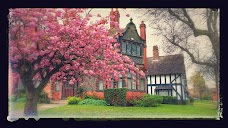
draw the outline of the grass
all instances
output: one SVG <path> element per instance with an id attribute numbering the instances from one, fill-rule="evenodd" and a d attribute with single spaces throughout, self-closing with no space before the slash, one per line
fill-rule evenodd
<path id="1" fill-rule="evenodd" d="M 45 110 L 39 112 L 39 117 L 44 118 L 97 118 L 212 118 L 214 119 L 218 117 L 218 112 L 216 108 L 216 104 L 211 101 L 197 101 L 192 105 L 175 105 L 161 104 L 160 106 L 156 107 L 126 107 L 104 106 L 96 106 L 74 105 L 68 105 L 49 109 Z"/>
<path id="2" fill-rule="evenodd" d="M 26 98 L 19 98 L 19 100 L 18 98 L 16 102 L 9 102 L 9 109 L 10 111 L 17 110 L 24 110 Z M 38 106 L 42 105 L 38 103 Z"/>

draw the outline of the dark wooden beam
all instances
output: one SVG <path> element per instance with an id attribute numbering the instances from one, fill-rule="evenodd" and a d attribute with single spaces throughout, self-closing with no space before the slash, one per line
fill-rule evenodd
<path id="1" fill-rule="evenodd" d="M 165 85 L 166 83 L 166 74 L 164 75 L 165 79 Z"/>
<path id="2" fill-rule="evenodd" d="M 182 78 L 180 73 L 180 80 L 181 86 L 180 84 L 181 91 L 181 95 L 183 100 L 183 91 L 182 86 L 183 88 L 182 82 Z"/>
<path id="3" fill-rule="evenodd" d="M 161 75 L 159 75 L 160 77 L 160 85 L 161 83 Z"/>
<path id="4" fill-rule="evenodd" d="M 152 96 L 153 94 L 152 90 L 153 91 L 152 86 L 151 85 L 151 92 L 150 92 Z M 150 77 L 150 84 L 152 84 L 151 74 Z"/>
<path id="5" fill-rule="evenodd" d="M 177 76 L 176 78 L 176 73 L 175 76 L 175 80 L 174 78 L 175 82 L 176 92 L 176 98 L 178 99 L 177 93 L 178 93 L 176 82 Z"/>

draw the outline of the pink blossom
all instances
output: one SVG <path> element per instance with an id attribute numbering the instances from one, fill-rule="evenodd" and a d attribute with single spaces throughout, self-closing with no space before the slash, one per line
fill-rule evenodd
<path id="1" fill-rule="evenodd" d="M 119 36 L 111 37 L 110 38 L 108 29 L 106 26 L 108 23 L 108 17 L 101 17 L 100 13 L 96 16 L 101 18 L 95 22 L 90 20 L 91 14 L 86 17 L 82 17 L 86 10 L 87 9 L 71 8 L 56 9 L 52 8 L 46 9 L 45 8 L 39 9 L 17 8 L 19 9 L 10 9 L 10 15 L 12 18 L 21 19 L 21 23 L 30 23 L 26 26 L 20 27 L 20 24 L 13 20 L 9 31 L 10 35 L 15 35 L 17 38 L 10 38 L 9 43 L 10 47 L 9 52 L 9 57 L 11 62 L 19 62 L 22 58 L 31 63 L 32 63 L 39 58 L 42 60 L 34 65 L 34 70 L 47 67 L 51 70 L 55 71 L 56 67 L 60 68 L 52 75 L 51 80 L 57 80 L 66 81 L 66 76 L 72 76 L 78 73 L 86 74 L 89 76 L 95 76 L 109 82 L 107 86 L 110 86 L 113 78 L 119 81 L 119 74 L 125 75 L 129 68 L 132 70 L 132 74 L 140 75 L 140 77 L 144 77 L 145 75 L 142 71 L 136 68 L 129 57 L 118 53 L 118 49 L 119 45 L 115 37 Z M 110 24 L 118 28 L 118 32 L 121 32 L 118 23 L 114 21 L 115 16 L 110 16 Z M 57 20 L 58 16 L 62 18 L 64 24 L 60 24 Z M 41 77 L 37 72 L 35 79 L 40 79 Z M 76 80 L 72 79 L 69 84 L 73 84 Z M 76 81 L 82 81 L 82 78 L 78 77 Z M 49 73 L 44 70 L 44 74 Z M 25 66 L 22 62 L 20 65 Z M 20 34 L 16 34 L 17 30 Z"/>
<path id="2" fill-rule="evenodd" d="M 97 14 L 97 17 L 101 17 L 101 15 L 99 14 Z"/>

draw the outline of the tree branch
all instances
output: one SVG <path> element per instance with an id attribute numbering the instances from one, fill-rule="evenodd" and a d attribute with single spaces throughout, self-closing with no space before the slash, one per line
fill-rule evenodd
<path id="1" fill-rule="evenodd" d="M 32 62 L 33 67 L 36 63 L 39 63 L 42 59 L 44 57 L 50 54 L 51 53 L 46 53 L 42 56 L 38 56 L 37 59 Z"/>
<path id="2" fill-rule="evenodd" d="M 208 35 L 209 33 L 209 31 L 205 30 L 198 29 L 196 28 L 194 23 L 188 14 L 185 8 L 184 10 L 182 7 L 182 9 L 184 16 L 189 20 L 185 20 L 181 18 L 180 17 L 180 16 L 176 14 L 169 8 L 168 10 L 169 14 L 170 14 L 179 20 L 187 25 L 193 30 L 195 38 L 196 37 L 202 35 Z"/>
<path id="3" fill-rule="evenodd" d="M 45 77 L 37 88 L 37 91 L 40 92 L 42 91 L 48 82 L 52 75 L 59 71 L 60 68 L 64 66 L 62 63 L 58 65 L 54 68 L 54 69 L 49 72 Z"/>
<path id="4" fill-rule="evenodd" d="M 175 42 L 175 38 L 172 40 L 167 37 L 168 36 L 163 35 L 170 43 L 178 47 L 182 50 L 186 52 L 190 57 L 193 63 L 195 63 L 200 65 L 204 65 L 214 68 L 215 65 L 213 63 L 205 62 L 197 61 L 194 56 L 188 49 L 183 47 L 176 43 Z"/>

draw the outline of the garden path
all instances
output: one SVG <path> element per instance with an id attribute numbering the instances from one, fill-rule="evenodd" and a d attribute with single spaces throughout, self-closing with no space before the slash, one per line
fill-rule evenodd
<path id="1" fill-rule="evenodd" d="M 51 103 L 49 104 L 42 104 L 38 107 L 38 111 L 47 109 L 61 106 L 67 105 L 67 100 L 60 100 L 58 101 L 51 101 Z M 17 120 L 19 118 L 24 118 L 23 111 L 23 109 L 19 110 L 13 110 L 9 111 L 9 113 L 8 117 L 7 117 L 9 121 L 13 120 Z"/>

